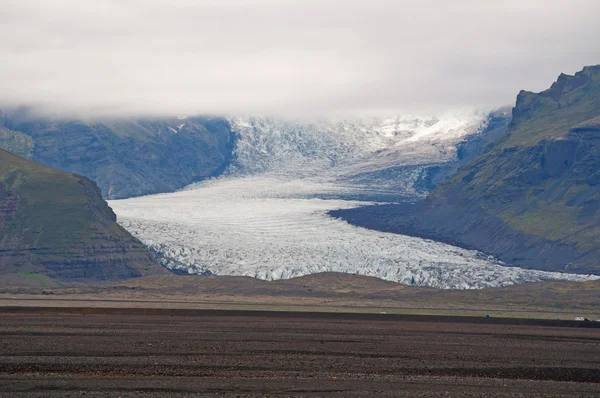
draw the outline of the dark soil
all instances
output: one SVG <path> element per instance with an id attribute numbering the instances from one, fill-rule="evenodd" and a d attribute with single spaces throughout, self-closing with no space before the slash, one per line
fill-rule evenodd
<path id="1" fill-rule="evenodd" d="M 181 312 L 121 311 L 48 309 L 35 311 L 31 310 L 0 312 L 0 396 L 123 396 L 224 396 L 228 397 L 271 396 L 480 396 L 600 396 L 600 329 L 582 327 L 572 322 L 529 321 L 525 324 L 495 319 L 338 314 L 249 313 L 228 311 L 195 311 L 183 316 Z"/>

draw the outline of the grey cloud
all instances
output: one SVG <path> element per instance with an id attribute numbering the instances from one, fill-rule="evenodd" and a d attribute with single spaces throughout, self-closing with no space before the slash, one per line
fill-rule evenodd
<path id="1" fill-rule="evenodd" d="M 137 113 L 185 114 L 205 113 L 220 114 L 251 113 L 302 116 L 386 110 L 429 109 L 463 106 L 492 106 L 512 103 L 519 89 L 540 90 L 548 86 L 560 72 L 572 73 L 586 65 L 600 62 L 597 20 L 600 4 L 597 0 L 522 0 L 518 1 L 446 0 L 399 1 L 385 0 L 276 0 L 181 0 L 159 1 L 6 0 L 0 12 L 0 104 L 33 104 L 55 112 L 126 114 Z"/>

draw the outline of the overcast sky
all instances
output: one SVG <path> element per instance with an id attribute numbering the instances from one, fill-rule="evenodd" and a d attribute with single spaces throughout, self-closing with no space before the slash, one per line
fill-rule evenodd
<path id="1" fill-rule="evenodd" d="M 488 107 L 513 103 L 519 89 L 538 91 L 547 88 L 561 72 L 572 74 L 586 65 L 600 63 L 600 0 L 258 0 L 112 0 L 3 0 L 0 10 L 0 103 L 41 105 L 56 111 L 85 113 L 252 114 L 312 115 L 347 114 L 366 112 L 439 109 L 466 106 Z"/>

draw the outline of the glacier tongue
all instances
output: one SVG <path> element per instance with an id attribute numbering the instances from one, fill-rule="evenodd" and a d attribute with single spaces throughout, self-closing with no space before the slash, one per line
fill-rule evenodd
<path id="1" fill-rule="evenodd" d="M 109 202 L 121 224 L 151 248 L 166 267 L 190 273 L 226 275 L 245 275 L 265 279 L 279 279 L 326 271 L 334 271 L 373 276 L 402 283 L 445 288 L 482 288 L 553 279 L 586 280 L 587 276 L 544 272 L 507 267 L 479 253 L 432 241 L 358 228 L 328 216 L 327 211 L 367 204 L 353 199 L 373 200 L 382 194 L 413 198 L 423 195 L 414 186 L 424 171 L 433 164 L 452 162 L 456 157 L 456 145 L 485 126 L 486 114 L 479 112 L 462 112 L 440 117 L 392 117 L 306 124 L 263 118 L 237 118 L 230 121 L 238 136 L 234 163 L 223 177 L 192 185 L 179 192 Z"/>

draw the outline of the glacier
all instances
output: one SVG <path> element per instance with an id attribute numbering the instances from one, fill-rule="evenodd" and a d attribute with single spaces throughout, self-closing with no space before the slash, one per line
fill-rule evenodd
<path id="1" fill-rule="evenodd" d="M 108 202 L 118 216 L 119 223 L 150 248 L 165 267 L 178 272 L 194 274 L 243 275 L 269 280 L 287 278 L 320 272 L 333 271 L 373 276 L 401 283 L 452 289 L 484 288 L 548 280 L 590 280 L 593 276 L 537 271 L 507 266 L 484 254 L 429 240 L 363 229 L 329 216 L 328 211 L 393 201 L 417 200 L 428 193 L 421 183 L 429 168 L 456 162 L 458 144 L 480 134 L 485 129 L 489 113 L 475 110 L 462 111 L 427 117 L 409 116 L 372 117 L 337 121 L 321 120 L 310 123 L 259 117 L 230 118 L 230 123 L 238 138 L 234 152 L 234 161 L 221 177 L 190 185 L 181 191 Z"/>

